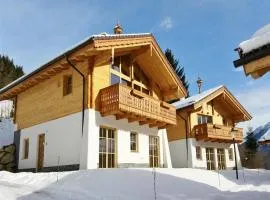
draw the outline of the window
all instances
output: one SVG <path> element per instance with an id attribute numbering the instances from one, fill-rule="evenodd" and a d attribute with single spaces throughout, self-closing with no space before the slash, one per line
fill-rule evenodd
<path id="1" fill-rule="evenodd" d="M 111 85 L 118 84 L 118 83 L 126 85 L 133 88 L 134 89 L 144 93 L 148 95 L 152 94 L 151 93 L 149 89 L 149 81 L 147 77 L 141 69 L 139 65 L 136 63 L 131 64 L 130 57 L 128 56 L 120 56 L 114 58 L 114 62 L 111 66 Z M 132 82 L 134 83 L 132 85 L 131 81 Z"/>
<path id="2" fill-rule="evenodd" d="M 28 159 L 29 151 L 29 139 L 27 138 L 28 139 L 24 139 L 24 154 L 23 159 Z"/>
<path id="3" fill-rule="evenodd" d="M 218 169 L 221 170 L 225 170 L 226 168 L 226 166 L 225 153 L 224 149 L 218 148 L 217 151 L 218 167 Z"/>
<path id="4" fill-rule="evenodd" d="M 131 132 L 130 135 L 130 150 L 133 152 L 138 152 L 138 134 L 134 132 Z"/>
<path id="5" fill-rule="evenodd" d="M 65 75 L 63 79 L 63 96 L 65 96 L 72 93 L 72 75 Z"/>
<path id="6" fill-rule="evenodd" d="M 229 160 L 234 160 L 233 157 L 233 149 L 231 147 L 228 151 L 229 155 Z"/>
<path id="7" fill-rule="evenodd" d="M 197 116 L 198 124 L 201 124 L 212 123 L 212 116 L 204 115 L 202 115 L 198 114 Z"/>
<path id="8" fill-rule="evenodd" d="M 202 158 L 201 151 L 201 147 L 197 146 L 196 147 L 196 158 L 199 160 L 203 159 Z"/>

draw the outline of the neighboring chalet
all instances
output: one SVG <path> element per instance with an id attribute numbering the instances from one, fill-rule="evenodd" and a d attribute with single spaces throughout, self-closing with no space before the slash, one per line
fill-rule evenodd
<path id="1" fill-rule="evenodd" d="M 186 97 L 187 93 L 156 41 L 153 35 L 148 33 L 138 34 L 122 34 L 122 28 L 118 25 L 114 28 L 115 34 L 101 34 L 91 36 L 64 53 L 56 57 L 29 74 L 22 77 L 0 90 L 0 100 L 13 99 L 15 106 L 15 122 L 16 126 L 15 141 L 18 151 L 18 165 L 19 171 L 50 171 L 58 169 L 58 164 L 60 170 L 67 170 L 97 168 L 135 167 L 171 167 L 171 163 L 166 130 L 167 125 L 176 125 L 176 108 L 165 101 Z"/>
<path id="2" fill-rule="evenodd" d="M 180 167 L 201 168 L 210 170 L 232 168 L 235 166 L 235 158 L 233 144 L 233 137 L 236 143 L 243 142 L 243 130 L 235 127 L 236 123 L 243 121 L 250 120 L 251 116 L 228 90 L 225 86 L 219 86 L 188 98 L 174 103 L 173 104 L 177 109 L 177 126 L 167 128 L 172 164 L 173 167 Z M 236 150 L 238 166 L 240 165 L 239 152 L 236 144 Z"/>
<path id="3" fill-rule="evenodd" d="M 257 31 L 249 40 L 244 41 L 239 44 L 239 48 L 234 49 L 238 51 L 240 57 L 239 59 L 234 61 L 234 66 L 237 67 L 243 66 L 246 76 L 250 75 L 253 77 L 252 78 L 256 79 L 262 76 L 267 73 L 270 69 L 270 23 Z"/>

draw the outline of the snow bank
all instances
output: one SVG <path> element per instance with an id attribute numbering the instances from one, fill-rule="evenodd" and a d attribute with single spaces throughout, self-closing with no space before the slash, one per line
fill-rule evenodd
<path id="1" fill-rule="evenodd" d="M 251 51 L 259 48 L 265 45 L 270 44 L 270 24 L 268 24 L 266 25 L 254 33 L 254 35 L 248 40 L 244 41 L 239 44 L 239 46 L 243 51 L 244 54 L 251 52 Z"/>
<path id="2" fill-rule="evenodd" d="M 14 127 L 13 120 L 11 119 L 7 119 L 3 118 L 1 119 L 0 120 L 0 149 L 3 146 L 8 145 L 13 143 L 14 133 Z"/>
<path id="3" fill-rule="evenodd" d="M 73 199 L 80 200 L 84 199 L 111 200 L 144 200 L 155 199 L 155 195 L 157 200 L 202 199 L 220 199 L 218 200 L 229 199 L 245 200 L 258 199 L 270 199 L 270 172 L 265 170 L 245 170 L 245 181 L 243 178 L 243 171 L 239 171 L 240 179 L 236 182 L 235 175 L 235 171 L 224 171 L 219 174 L 216 172 L 197 169 L 157 169 L 155 174 L 152 169 L 99 169 L 97 170 L 90 170 L 59 173 L 59 180 L 57 183 L 57 173 L 19 173 L 15 174 L 7 172 L 0 172 L 0 199 L 19 200 L 30 200 L 55 199 L 60 200 Z M 154 190 L 154 173 L 156 176 L 156 190 Z"/>

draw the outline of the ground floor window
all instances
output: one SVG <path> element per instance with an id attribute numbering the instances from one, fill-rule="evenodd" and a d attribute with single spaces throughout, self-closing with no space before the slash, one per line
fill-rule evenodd
<path id="1" fill-rule="evenodd" d="M 138 152 L 138 133 L 134 132 L 131 132 L 130 135 L 130 148 L 131 152 Z"/>
<path id="2" fill-rule="evenodd" d="M 116 164 L 116 143 L 115 130 L 110 128 L 105 128 L 101 127 L 99 133 L 99 168 L 114 168 Z"/>
<path id="3" fill-rule="evenodd" d="M 160 163 L 159 158 L 159 137 L 157 136 L 149 136 L 149 161 L 150 167 L 159 167 Z"/>
<path id="4" fill-rule="evenodd" d="M 24 139 L 24 147 L 23 145 L 24 149 L 23 159 L 28 159 L 29 151 L 29 138 L 25 138 L 27 139 Z"/>
<path id="5" fill-rule="evenodd" d="M 206 156 L 207 166 L 207 170 L 215 170 L 215 158 L 214 149 L 212 148 L 206 148 Z"/>
<path id="6" fill-rule="evenodd" d="M 225 150 L 220 148 L 219 148 L 217 150 L 218 167 L 218 169 L 221 170 L 225 170 L 226 168 L 225 152 Z"/>
<path id="7" fill-rule="evenodd" d="M 200 146 L 196 146 L 196 158 L 199 160 L 203 159 L 202 158 L 201 151 L 201 147 Z"/>

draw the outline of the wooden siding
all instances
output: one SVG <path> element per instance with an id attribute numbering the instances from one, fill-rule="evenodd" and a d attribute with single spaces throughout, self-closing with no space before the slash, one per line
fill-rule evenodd
<path id="1" fill-rule="evenodd" d="M 76 71 L 71 68 L 62 72 L 46 80 L 37 85 L 32 87 L 25 91 L 19 94 L 17 98 L 17 105 L 16 118 L 18 129 L 26 128 L 37 124 L 55 119 L 74 113 L 81 111 L 82 107 L 82 78 Z M 72 93 L 66 96 L 63 96 L 63 79 L 64 75 L 68 75 L 72 73 L 73 79 L 73 84 Z M 76 65 L 86 76 L 88 72 L 88 63 L 86 60 L 85 62 L 76 64 Z M 87 88 L 85 93 L 88 93 Z"/>
<path id="2" fill-rule="evenodd" d="M 177 115 L 177 117 L 176 126 L 171 126 L 167 128 L 168 140 L 168 141 L 172 141 L 176 140 L 185 139 L 186 137 L 186 131 L 185 122 L 182 118 Z"/>

